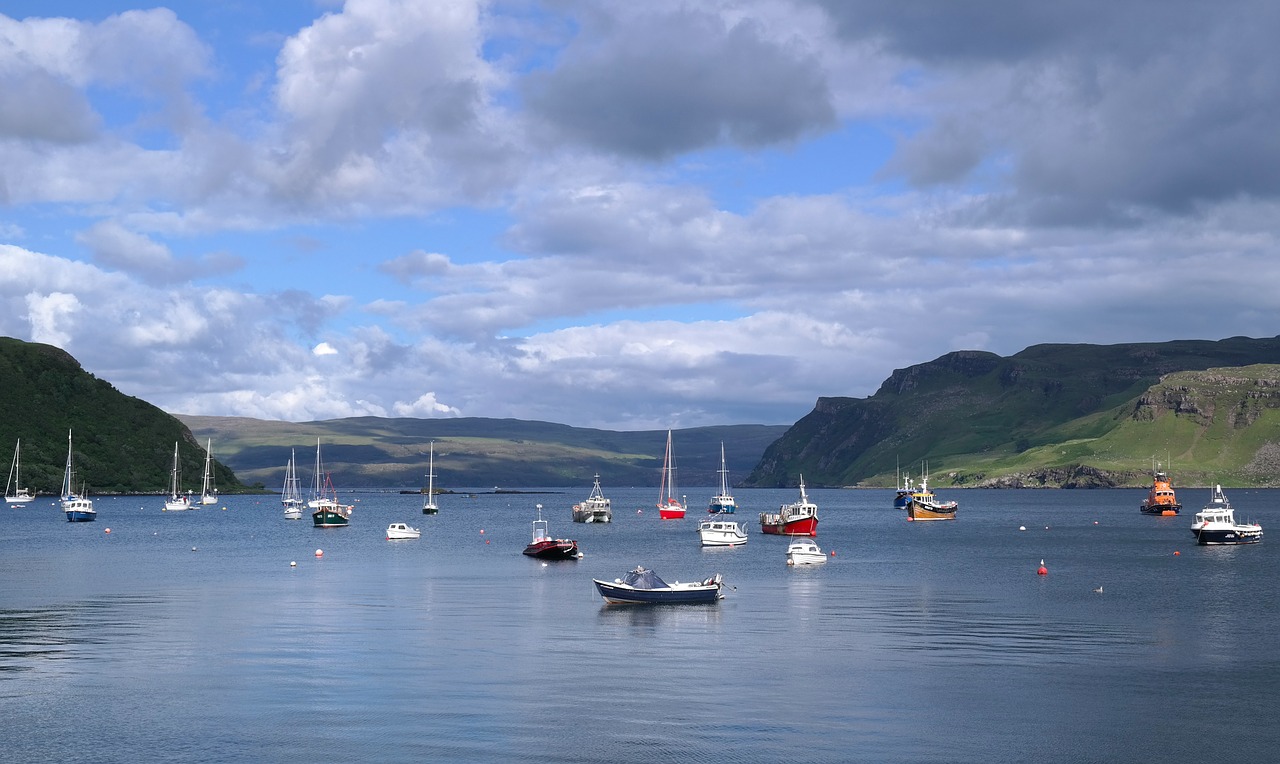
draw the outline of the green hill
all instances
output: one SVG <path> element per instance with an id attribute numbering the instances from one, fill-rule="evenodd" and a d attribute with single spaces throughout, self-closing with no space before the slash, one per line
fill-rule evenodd
<path id="1" fill-rule="evenodd" d="M 1172 465 L 1182 484 L 1221 481 L 1248 485 L 1280 484 L 1280 475 L 1266 471 L 1280 434 L 1266 401 L 1272 372 L 1265 366 L 1241 372 L 1240 367 L 1280 363 L 1280 338 L 1254 339 L 1239 337 L 1224 340 L 1112 345 L 1036 345 L 1010 357 L 966 350 L 896 372 L 869 398 L 824 398 L 768 450 L 745 484 L 760 486 L 792 485 L 801 473 L 811 485 L 893 485 L 899 466 L 917 475 L 926 461 L 935 485 L 1083 486 L 1140 485 L 1147 481 L 1153 459 Z M 1236 411 L 1257 412 L 1246 428 L 1225 424 L 1246 421 Z M 1256 378 L 1253 383 L 1222 384 L 1200 380 Z M 1178 376 L 1177 372 L 1216 370 L 1204 377 Z"/>
<path id="2" fill-rule="evenodd" d="M 312 472 L 317 438 L 321 440 L 324 465 L 340 488 L 421 486 L 425 481 L 429 442 L 435 441 L 436 487 L 590 486 L 596 472 L 606 486 L 653 486 L 656 494 L 667 431 L 619 432 L 532 421 L 482 418 L 427 419 L 366 417 L 299 423 L 242 418 L 179 415 L 199 438 L 212 437 L 218 454 L 245 480 L 279 486 L 290 451 L 295 449 L 304 480 Z M 742 478 L 768 446 L 787 430 L 786 425 L 733 425 L 676 430 L 673 436 L 677 460 L 679 486 L 707 486 L 717 483 L 721 441 L 732 478 Z"/>
<path id="3" fill-rule="evenodd" d="M 165 492 L 169 486 L 174 442 L 178 441 L 184 487 L 198 491 L 205 458 L 203 442 L 198 443 L 182 422 L 145 401 L 122 394 L 106 382 L 86 372 L 72 356 L 55 347 L 0 337 L 0 455 L 0 459 L 10 459 L 14 443 L 21 438 L 22 483 L 46 496 L 60 493 L 66 459 L 68 430 L 72 430 L 77 478 L 84 482 L 91 494 L 146 492 Z M 215 467 L 215 483 L 222 493 L 244 489 L 230 469 L 218 462 Z"/>

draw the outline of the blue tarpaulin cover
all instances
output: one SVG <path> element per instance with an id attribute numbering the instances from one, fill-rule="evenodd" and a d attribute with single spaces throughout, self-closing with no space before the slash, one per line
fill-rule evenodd
<path id="1" fill-rule="evenodd" d="M 654 589 L 669 588 L 669 585 L 664 581 L 654 572 L 638 566 L 636 569 L 627 573 L 623 580 L 624 583 L 638 589 Z"/>

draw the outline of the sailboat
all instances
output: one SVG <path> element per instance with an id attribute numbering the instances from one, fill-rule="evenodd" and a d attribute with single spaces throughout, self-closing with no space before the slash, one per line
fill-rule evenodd
<path id="1" fill-rule="evenodd" d="M 65 514 L 68 522 L 79 522 L 94 521 L 96 517 L 96 511 L 91 500 L 86 497 L 86 492 L 82 486 L 80 494 L 74 492 L 74 474 L 72 460 L 72 448 L 71 429 L 68 433 L 68 448 L 65 472 L 61 495 L 61 507 Z"/>
<path id="2" fill-rule="evenodd" d="M 11 469 L 5 491 L 5 501 L 12 505 L 21 505 L 31 502 L 36 497 L 29 488 L 21 487 L 20 474 L 20 438 L 16 443 Z"/>
<path id="3" fill-rule="evenodd" d="M 180 476 L 178 442 L 175 441 L 173 464 L 171 471 L 171 481 L 169 498 L 164 503 L 163 511 L 183 511 L 193 509 L 189 496 L 182 495 L 180 491 Z"/>
<path id="4" fill-rule="evenodd" d="M 711 498 L 708 509 L 710 514 L 723 513 L 734 513 L 736 509 L 736 503 L 729 491 L 728 471 L 726 466 L 723 442 L 721 442 L 721 466 L 719 471 L 720 479 L 719 493 Z"/>
<path id="5" fill-rule="evenodd" d="M 658 507 L 660 519 L 682 519 L 685 515 L 686 505 L 676 498 L 674 457 L 673 459 L 671 430 L 668 431 Z"/>
<path id="6" fill-rule="evenodd" d="M 434 514 L 438 513 L 438 507 L 434 500 L 434 471 L 433 467 L 434 455 L 434 441 L 431 441 L 429 454 L 428 481 L 428 485 L 426 495 L 422 509 L 422 514 Z"/>
<path id="7" fill-rule="evenodd" d="M 201 496 L 199 503 L 202 505 L 212 505 L 218 502 L 217 490 L 213 483 L 211 447 L 211 439 L 207 439 L 206 454 L 202 483 Z"/>
<path id="8" fill-rule="evenodd" d="M 284 519 L 301 519 L 305 502 L 302 496 L 296 468 L 296 451 L 291 449 L 291 455 L 286 467 L 286 472 L 281 495 L 281 501 L 284 508 Z"/>
<path id="9" fill-rule="evenodd" d="M 312 509 L 313 527 L 340 527 L 348 525 L 353 507 L 339 503 L 330 477 L 322 468 L 320 441 L 317 437 L 315 473 L 313 477 L 312 496 L 307 505 Z"/>

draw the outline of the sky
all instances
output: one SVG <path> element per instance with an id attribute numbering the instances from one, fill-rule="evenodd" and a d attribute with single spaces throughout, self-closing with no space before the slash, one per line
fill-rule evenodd
<path id="1" fill-rule="evenodd" d="M 0 14 L 0 335 L 63 347 L 94 375 L 171 413 L 305 421 L 346 417 L 510 417 L 620 430 L 797 421 L 823 396 L 870 396 L 893 371 L 960 349 L 1012 354 L 1032 344 L 1150 342 L 1280 334 L 1280 44 L 1280 5 L 1266 0 L 1084 0 L 1072 3 L 929 0 L 653 0 L 645 2 L 410 0 L 188 0 L 163 4 L 6 0 Z"/>

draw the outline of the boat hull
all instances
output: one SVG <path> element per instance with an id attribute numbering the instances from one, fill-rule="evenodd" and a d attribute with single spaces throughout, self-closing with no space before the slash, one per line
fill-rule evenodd
<path id="1" fill-rule="evenodd" d="M 523 555 L 546 560 L 577 560 L 580 556 L 576 541 L 564 539 L 544 539 L 529 544 L 523 551 Z"/>
<path id="2" fill-rule="evenodd" d="M 951 503 L 947 505 L 929 505 L 913 500 L 907 507 L 908 520 L 913 521 L 956 520 L 958 505 Z"/>
<path id="3" fill-rule="evenodd" d="M 802 552 L 789 552 L 787 555 L 787 565 L 796 566 L 822 564 L 826 563 L 826 557 L 822 553 Z"/>
<path id="4" fill-rule="evenodd" d="M 699 527 L 700 544 L 705 547 L 730 547 L 743 545 L 747 543 L 749 537 L 744 528 L 736 523 L 705 521 Z"/>
<path id="5" fill-rule="evenodd" d="M 1192 533 L 1196 538 L 1199 545 L 1237 545 L 1259 543 L 1262 539 L 1262 529 L 1258 527 L 1238 528 L 1204 529 L 1192 529 Z"/>
<path id="6" fill-rule="evenodd" d="M 605 601 L 611 604 L 708 604 L 717 602 L 721 597 L 719 584 L 676 585 L 666 589 L 638 589 L 628 586 L 593 579 L 593 583 Z"/>
<path id="7" fill-rule="evenodd" d="M 96 520 L 96 511 L 90 510 L 70 510 L 65 512 L 66 518 L 68 522 L 91 522 Z"/>
<path id="8" fill-rule="evenodd" d="M 420 530 L 409 527 L 389 527 L 386 532 L 386 540 L 415 540 L 420 538 Z"/>
<path id="9" fill-rule="evenodd" d="M 23 505 L 32 502 L 35 497 L 33 496 L 6 496 L 5 500 L 8 504 L 15 505 Z"/>
<path id="10" fill-rule="evenodd" d="M 575 505 L 572 514 L 572 521 L 582 523 L 607 523 L 611 522 L 611 510 L 607 509 L 586 509 Z"/>
<path id="11" fill-rule="evenodd" d="M 434 505 L 425 505 L 422 509 L 422 514 L 427 515 L 431 515 L 438 514 L 438 507 Z"/>
<path id="12" fill-rule="evenodd" d="M 735 513 L 736 507 L 736 501 L 731 497 L 713 497 L 709 504 L 708 511 L 709 514 L 731 514 Z"/>
<path id="13" fill-rule="evenodd" d="M 1140 506 L 1140 512 L 1147 515 L 1164 516 L 1177 516 L 1182 508 L 1180 504 L 1148 504 L 1144 502 Z"/>
<path id="14" fill-rule="evenodd" d="M 320 509 L 312 512 L 313 523 L 314 527 L 346 527 L 349 523 L 349 517 L 337 511 L 328 509 Z"/>
<path id="15" fill-rule="evenodd" d="M 761 519 L 761 531 L 766 534 L 773 535 L 798 536 L 806 536 L 815 537 L 818 521 L 816 516 L 788 521 L 775 521 L 767 519 Z"/>
<path id="16" fill-rule="evenodd" d="M 681 519 L 685 517 L 686 513 L 686 508 L 679 506 L 665 506 L 659 505 L 659 515 L 660 519 Z"/>

